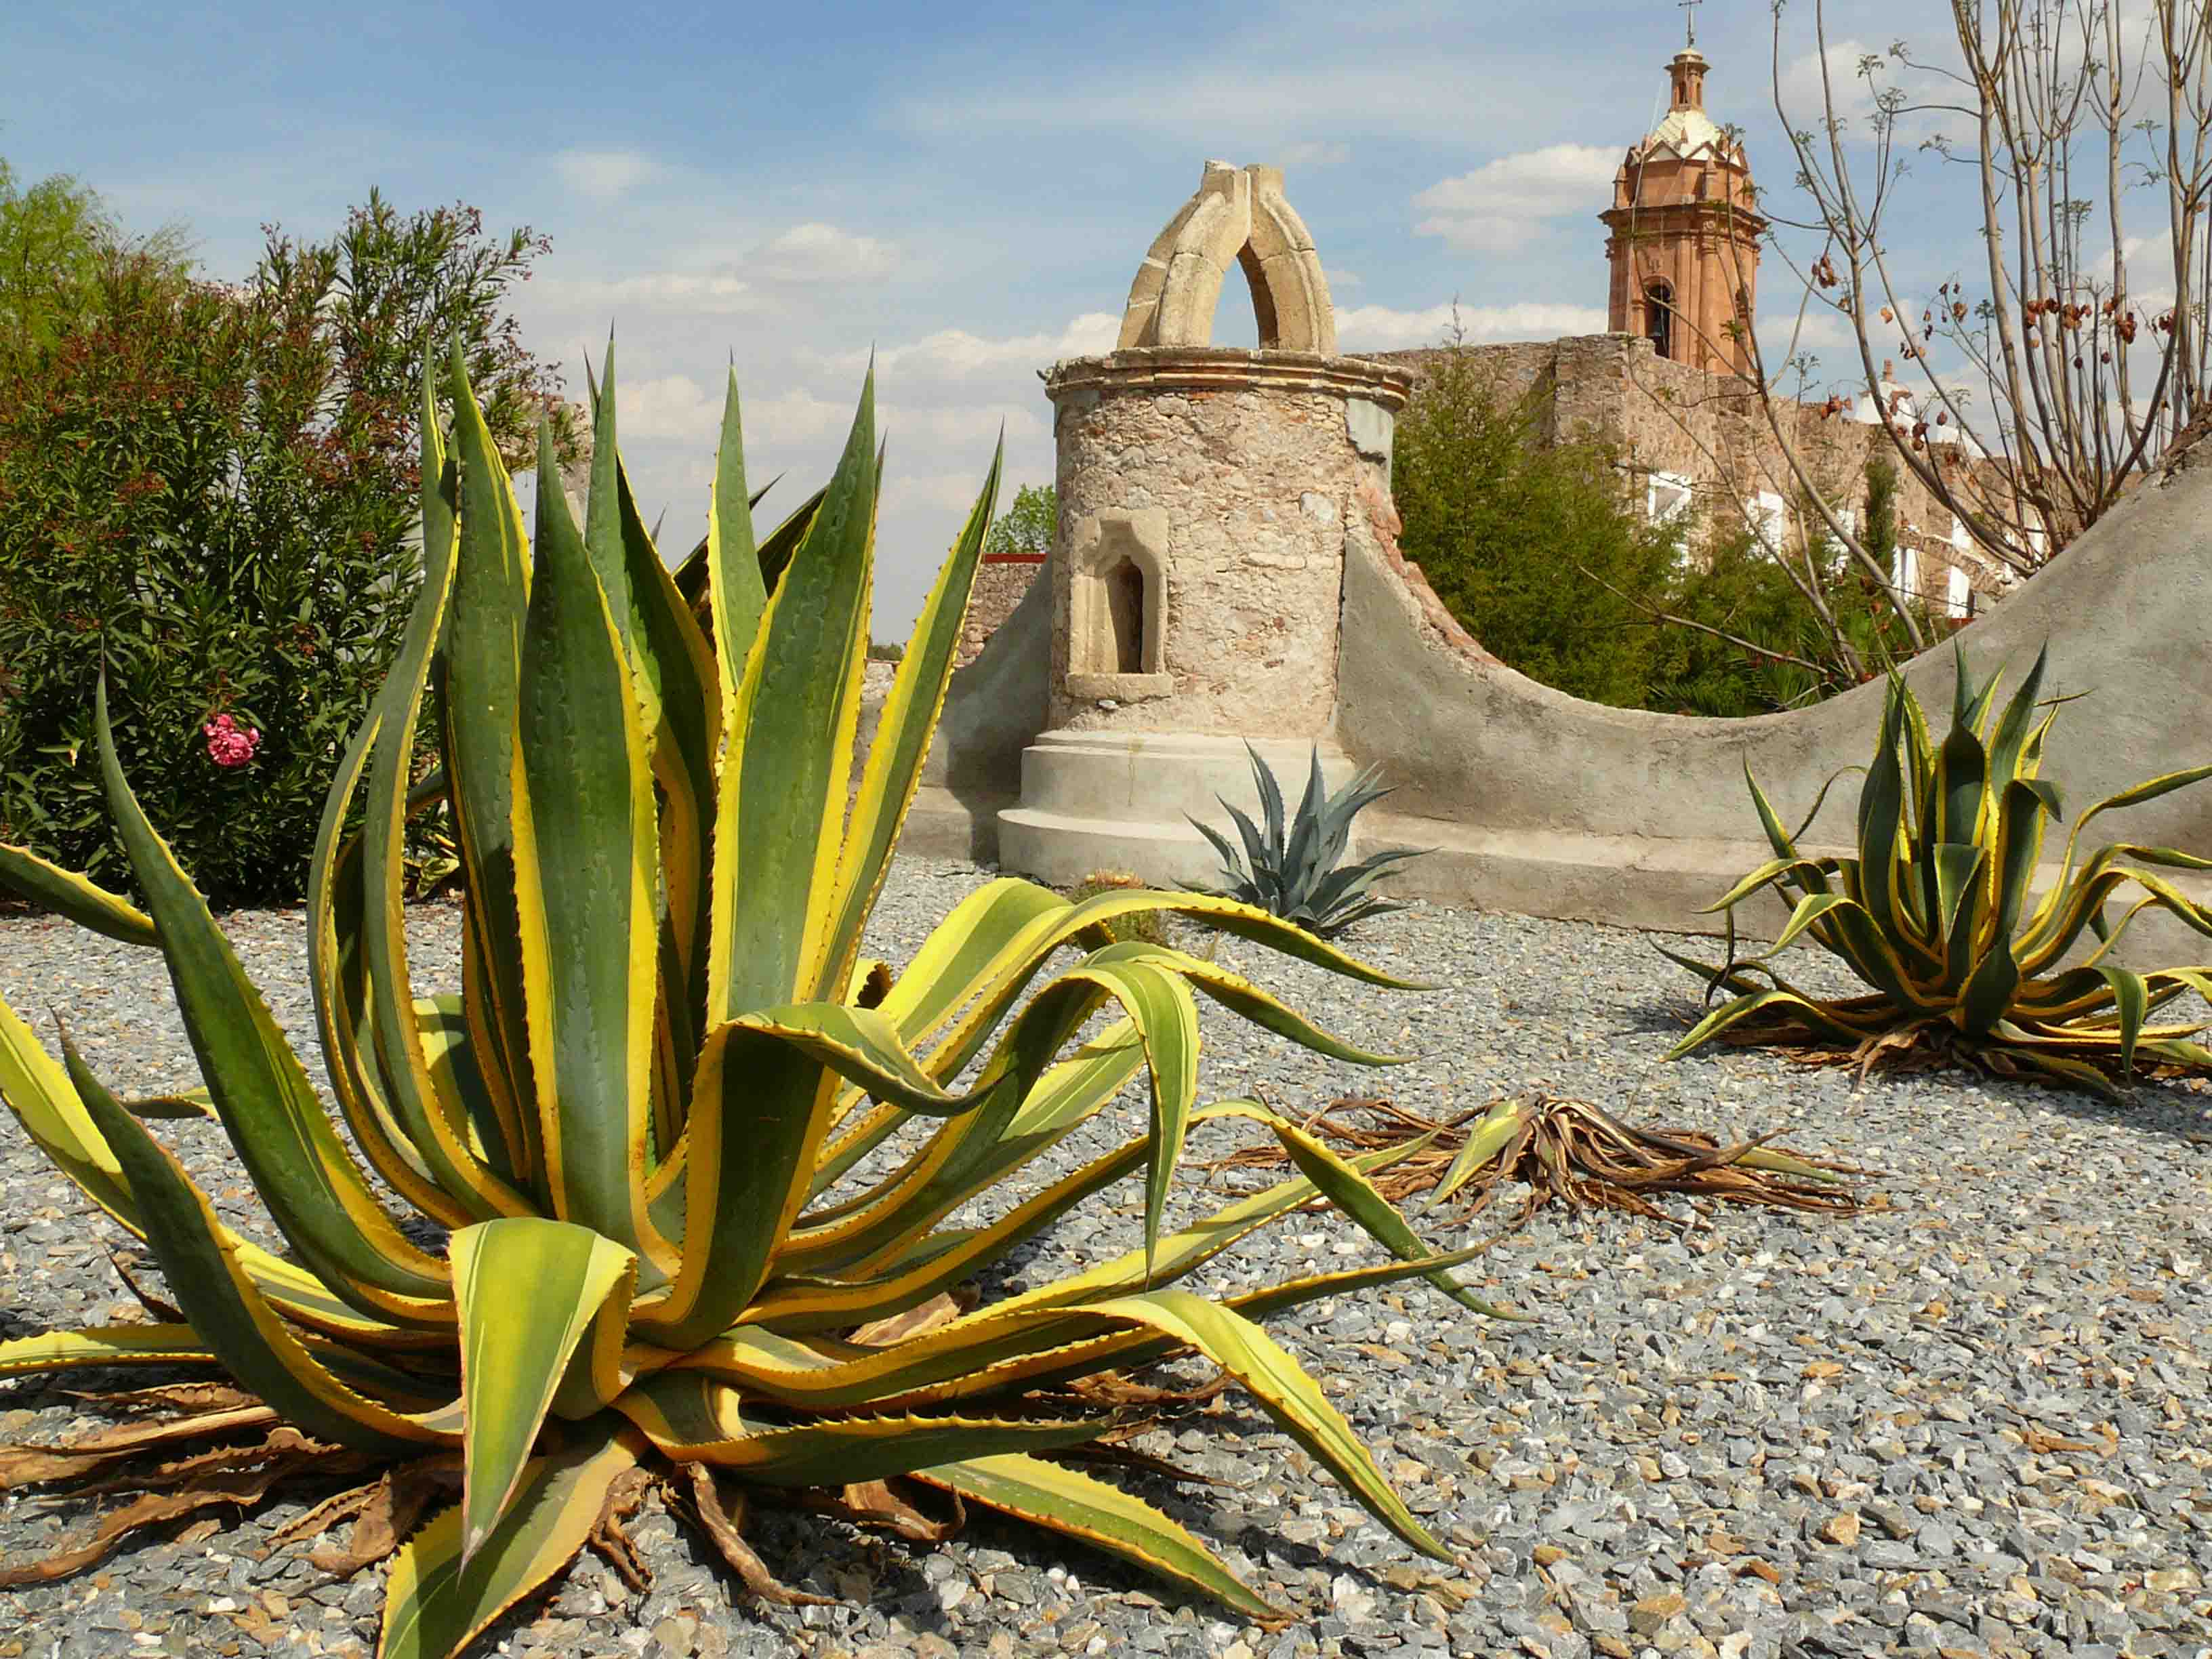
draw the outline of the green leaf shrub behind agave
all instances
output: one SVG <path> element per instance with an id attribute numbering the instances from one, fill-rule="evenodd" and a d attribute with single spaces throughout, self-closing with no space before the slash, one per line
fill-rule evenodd
<path id="1" fill-rule="evenodd" d="M 2092 819 L 2212 777 L 2212 765 L 2163 775 L 2097 802 L 2075 819 L 2053 885 L 2032 904 L 2029 891 L 2047 826 L 2063 816 L 2058 788 L 2039 776 L 2045 739 L 2061 700 L 2038 712 L 2046 651 L 1998 714 L 1998 676 L 1976 689 L 1958 655 L 1952 727 L 1940 745 L 1932 740 L 1920 703 L 1900 678 L 1891 678 L 1877 748 L 1860 794 L 1856 858 L 1803 855 L 1746 766 L 1753 803 L 1775 854 L 1708 908 L 1729 915 L 1729 961 L 1717 966 L 1662 952 L 1735 996 L 1705 1017 L 1668 1054 L 1676 1058 L 1718 1036 L 1841 1045 L 1865 1064 L 1932 1049 L 2007 1075 L 2031 1073 L 2112 1096 L 2142 1054 L 2182 1068 L 2212 1067 L 2212 1051 L 2192 1041 L 2201 1024 L 2149 1024 L 2148 1015 L 2190 990 L 2212 994 L 2212 969 L 2192 965 L 2138 974 L 2109 959 L 2129 925 L 2147 908 L 2165 909 L 2199 933 L 2212 935 L 2212 914 L 2146 866 L 2212 870 L 2212 860 L 2165 848 L 2113 842 L 2076 861 L 2081 833 Z M 1772 972 L 1770 959 L 1802 935 L 1843 961 L 1870 991 L 1839 1000 L 1812 998 Z M 1788 923 L 1768 951 L 1741 960 L 1734 956 L 1735 907 L 1768 888 L 1793 903 Z M 2107 927 L 2103 906 L 2130 883 L 2141 890 L 2116 927 Z M 2100 941 L 2077 965 L 2063 965 L 2087 930 Z"/>
<path id="2" fill-rule="evenodd" d="M 1373 884 L 1392 866 L 1424 854 L 1425 849 L 1388 848 L 1352 865 L 1344 865 L 1352 822 L 1359 811 L 1392 792 L 1376 784 L 1380 769 L 1368 769 L 1332 796 L 1327 792 L 1317 746 L 1312 750 L 1310 777 L 1295 815 L 1286 827 L 1283 797 L 1271 770 L 1248 741 L 1246 747 L 1266 822 L 1264 832 L 1245 812 L 1218 796 L 1242 838 L 1243 856 L 1221 833 L 1192 816 L 1189 820 L 1223 859 L 1222 887 L 1192 887 L 1192 890 L 1213 892 L 1266 910 L 1323 939 L 1336 938 L 1361 920 L 1406 908 L 1373 895 Z"/>
<path id="3" fill-rule="evenodd" d="M 15 850 L 0 855 L 9 884 L 89 927 L 163 952 L 216 1115 L 289 1249 L 264 1251 L 224 1225 L 172 1156 L 65 1045 L 61 1064 L 0 1004 L 0 1089 L 33 1139 L 161 1264 L 182 1321 L 33 1335 L 0 1344 L 0 1376 L 131 1364 L 218 1367 L 317 1440 L 377 1457 L 463 1455 L 462 1501 L 405 1542 L 391 1577 L 383 1652 L 449 1655 L 581 1547 L 614 1487 L 641 1465 L 703 1464 L 757 1488 L 836 1487 L 907 1474 L 1107 1548 L 1251 1614 L 1266 1604 L 1164 1515 L 1047 1455 L 1097 1438 L 1114 1419 L 1078 1385 L 1104 1371 L 1194 1352 L 1224 1369 L 1385 1524 L 1419 1550 L 1441 1554 L 1313 1382 L 1254 1322 L 1311 1297 L 1419 1275 L 1483 1313 L 1370 1186 L 1362 1169 L 1247 1102 L 1196 1106 L 1197 995 L 1326 1054 L 1370 1061 L 1227 970 L 1163 946 L 1110 937 L 1117 919 L 1172 909 L 1373 984 L 1394 982 L 1261 912 L 1218 897 L 1116 891 L 1077 905 L 1022 880 L 995 880 L 959 903 L 897 976 L 859 951 L 940 705 L 998 480 L 997 464 L 918 621 L 848 809 L 865 653 L 878 458 L 867 390 L 833 480 L 784 530 L 756 545 L 731 388 L 701 568 L 672 575 L 646 532 L 618 458 L 610 350 L 586 520 L 542 489 L 533 543 L 458 363 L 452 451 L 426 417 L 422 499 L 427 577 L 395 667 L 340 766 L 310 877 L 311 972 L 331 1089 L 363 1155 L 397 1194 L 452 1233 L 446 1255 L 416 1243 L 355 1162 L 204 903 L 131 796 L 100 706 L 102 764 L 148 911 Z M 422 1000 L 410 993 L 402 860 L 416 714 L 434 684 L 465 897 L 461 995 Z M 945 1295 L 1098 1190 L 1146 1170 L 1145 1244 L 1118 1260 L 959 1315 Z M 1296 1279 L 1213 1304 L 1174 1282 L 1318 1194 L 1340 1205 L 1390 1253 L 1382 1265 Z M 1170 1174 L 1192 1127 L 1237 1116 L 1265 1122 L 1301 1173 L 1178 1231 L 1163 1226 Z M 1151 1131 L 974 1228 L 941 1225 L 1144 1078 Z M 694 574 L 716 653 L 678 575 Z M 342 833 L 365 794 L 362 833 Z"/>

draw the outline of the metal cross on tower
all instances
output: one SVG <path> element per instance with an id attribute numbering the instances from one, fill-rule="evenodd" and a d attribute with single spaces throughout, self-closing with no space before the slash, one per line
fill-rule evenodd
<path id="1" fill-rule="evenodd" d="M 1678 5 L 1686 12 L 1686 24 L 1688 46 L 1694 47 L 1695 43 L 1694 21 L 1694 8 L 1702 3 L 1704 0 L 1678 0 Z"/>

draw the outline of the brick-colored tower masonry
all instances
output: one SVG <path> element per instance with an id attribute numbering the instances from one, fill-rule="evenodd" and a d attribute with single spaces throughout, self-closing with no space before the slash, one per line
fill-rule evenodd
<path id="1" fill-rule="evenodd" d="M 1713 123 L 1704 107 L 1704 81 L 1709 64 L 1692 44 L 1670 61 L 1671 106 L 1661 125 L 1628 150 L 1614 182 L 1614 205 L 1600 216 L 1610 232 L 1606 247 L 1610 267 L 1609 330 L 1650 338 L 1662 356 L 1711 373 L 1748 372 L 1752 360 L 1743 332 L 1755 314 L 1756 276 L 1765 219 L 1754 210 L 1755 194 L 1743 148 Z"/>

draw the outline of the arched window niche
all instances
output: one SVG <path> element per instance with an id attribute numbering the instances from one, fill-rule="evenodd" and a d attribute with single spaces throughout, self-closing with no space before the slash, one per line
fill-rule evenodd
<path id="1" fill-rule="evenodd" d="M 1645 313 L 1646 334 L 1659 357 L 1673 360 L 1674 294 L 1670 284 L 1662 281 L 1650 283 L 1645 295 Z"/>
<path id="2" fill-rule="evenodd" d="M 1170 696 L 1175 685 L 1165 663 L 1168 521 L 1164 510 L 1148 509 L 1090 514 L 1074 526 L 1071 540 L 1067 688 L 1073 697 L 1131 702 Z"/>

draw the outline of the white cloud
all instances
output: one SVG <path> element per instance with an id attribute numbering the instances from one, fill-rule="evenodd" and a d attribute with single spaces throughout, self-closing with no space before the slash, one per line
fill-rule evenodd
<path id="1" fill-rule="evenodd" d="M 1852 144 L 1869 143 L 1875 137 L 1877 90 L 1905 92 L 1909 106 L 1895 113 L 1894 143 L 1908 150 L 1955 125 L 1957 118 L 1942 106 L 1956 101 L 1955 88 L 1911 70 L 1861 40 L 1852 38 L 1830 44 L 1825 52 L 1806 51 L 1784 65 L 1777 79 L 1777 98 L 1792 129 L 1821 134 L 1831 114 L 1842 124 L 1842 137 Z M 1869 59 L 1877 60 L 1871 76 L 1863 71 Z"/>
<path id="2" fill-rule="evenodd" d="M 793 226 L 761 245 L 748 261 L 746 268 L 766 280 L 814 285 L 864 280 L 880 275 L 892 264 L 896 252 L 889 242 L 818 221 Z"/>
<path id="3" fill-rule="evenodd" d="M 1458 306 L 1449 302 L 1419 310 L 1399 310 L 1380 305 L 1340 308 L 1336 314 L 1340 343 L 1347 350 L 1379 350 L 1446 343 L 1456 325 L 1467 343 L 1547 339 L 1604 331 L 1607 317 L 1603 308 L 1527 301 L 1501 306 Z"/>
<path id="4" fill-rule="evenodd" d="M 1351 148 L 1344 143 L 1328 141 L 1301 141 L 1279 147 L 1273 153 L 1273 161 L 1285 168 L 1315 168 L 1341 165 L 1348 162 L 1351 157 Z"/>
<path id="5" fill-rule="evenodd" d="M 1025 370 L 1042 370 L 1062 358 L 1103 354 L 1113 350 L 1121 327 L 1118 314 L 1090 312 L 1076 318 L 1056 335 L 1043 333 L 994 338 L 957 329 L 940 330 L 908 344 L 885 348 L 874 354 L 878 374 L 887 379 L 895 374 L 933 377 L 955 381 L 1003 377 Z M 842 353 L 826 361 L 834 367 L 856 372 L 867 363 L 866 352 Z"/>
<path id="6" fill-rule="evenodd" d="M 971 471 L 924 474 L 902 473 L 893 466 L 883 482 L 881 514 L 888 518 L 921 508 L 964 518 L 976 499 L 986 472 L 983 465 Z M 999 504 L 1002 508 L 1012 502 L 1013 489 L 1008 485 L 1001 489 Z"/>
<path id="7" fill-rule="evenodd" d="M 744 400 L 741 404 L 746 444 L 750 447 L 774 445 L 787 447 L 807 444 L 823 438 L 842 437 L 854 420 L 854 404 L 851 402 L 820 397 L 802 388 L 795 388 L 767 398 Z"/>
<path id="8" fill-rule="evenodd" d="M 623 311 L 701 315 L 729 315 L 757 312 L 767 308 L 768 301 L 732 266 L 716 270 L 653 272 L 616 280 L 544 277 L 533 283 L 531 298 L 544 309 L 556 313 L 582 311 L 595 317 Z"/>
<path id="9" fill-rule="evenodd" d="M 1420 234 L 1441 236 L 1455 248 L 1500 252 L 1522 247 L 1555 218 L 1596 213 L 1610 202 L 1609 186 L 1620 163 L 1620 152 L 1608 147 L 1561 143 L 1498 158 L 1471 172 L 1438 183 L 1414 197 L 1414 205 L 1430 213 L 1416 228 Z"/>
<path id="10" fill-rule="evenodd" d="M 1069 132 L 1110 132 L 1120 143 L 1140 137 L 1205 146 L 1204 154 L 1269 161 L 1280 144 L 1285 110 L 1326 110 L 1340 130 L 1358 135 L 1388 135 L 1424 142 L 1459 142 L 1539 118 L 1543 94 L 1528 86 L 1492 82 L 1480 100 L 1466 96 L 1468 77 L 1492 71 L 1494 64 L 1473 54 L 1428 54 L 1423 74 L 1411 74 L 1396 50 L 1375 52 L 1367 62 L 1350 61 L 1341 51 L 1344 21 L 1334 15 L 1316 29 L 1310 52 L 1294 40 L 1284 43 L 1294 62 L 1272 65 L 1244 54 L 1216 57 L 1193 66 L 1158 61 L 1144 69 L 1144 96 L 1131 98 L 1124 77 L 1092 75 L 1033 91 L 1030 79 L 1004 77 L 963 99 L 936 87 L 894 107 L 890 118 L 922 133 L 1007 131 L 1032 144 Z"/>
<path id="11" fill-rule="evenodd" d="M 971 450 L 985 456 L 1003 428 L 1010 440 L 1044 435 L 1043 422 L 1037 410 L 1003 402 L 978 405 L 924 404 L 887 403 L 878 406 L 878 427 L 896 447 L 903 439 L 949 447 L 955 451 Z"/>
<path id="12" fill-rule="evenodd" d="M 1810 310 L 1800 322 L 1793 310 L 1777 310 L 1759 319 L 1763 347 L 1773 359 L 1789 349 L 1794 337 L 1798 351 L 1856 349 L 1856 337 L 1849 325 L 1836 313 L 1824 310 Z"/>
<path id="13" fill-rule="evenodd" d="M 662 440 L 712 443 L 720 417 L 720 400 L 688 375 L 677 374 L 637 381 L 618 380 L 617 402 L 621 441 Z"/>
<path id="14" fill-rule="evenodd" d="M 630 192 L 659 171 L 656 162 L 634 150 L 597 150 L 573 149 L 561 152 L 554 159 L 556 170 L 567 187 L 596 203 L 610 203 Z"/>

